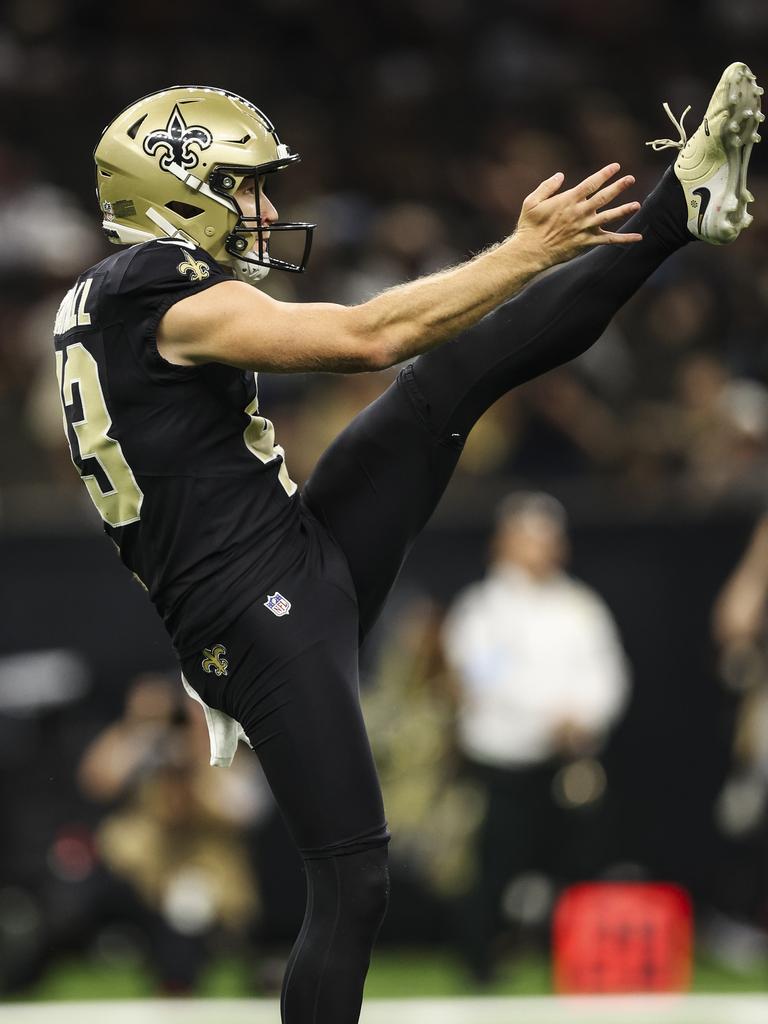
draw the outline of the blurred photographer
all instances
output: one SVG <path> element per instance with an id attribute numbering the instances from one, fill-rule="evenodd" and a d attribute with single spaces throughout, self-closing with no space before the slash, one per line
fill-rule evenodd
<path id="1" fill-rule="evenodd" d="M 95 801 L 116 803 L 97 832 L 97 849 L 108 872 L 131 890 L 142 910 L 142 924 L 148 939 L 153 967 L 165 989 L 182 992 L 193 987 L 206 960 L 206 942 L 217 930 L 242 936 L 259 906 L 256 886 L 241 833 L 266 806 L 265 789 L 252 759 L 241 758 L 231 773 L 216 772 L 205 764 L 209 738 L 202 713 L 180 706 L 180 690 L 163 676 L 139 676 L 129 693 L 123 717 L 103 731 L 84 753 L 78 777 L 84 794 Z"/>
<path id="2" fill-rule="evenodd" d="M 59 958 L 89 951 L 107 960 L 140 954 L 159 992 L 181 994 L 193 991 L 209 958 L 211 940 L 225 939 L 234 946 L 245 943 L 259 909 L 259 895 L 246 844 L 246 830 L 273 808 L 255 758 L 239 757 L 231 772 L 221 773 L 207 766 L 208 736 L 201 709 L 181 704 L 183 690 L 162 675 L 141 675 L 131 684 L 123 715 L 94 738 L 81 759 L 77 781 L 87 800 L 108 805 L 96 827 L 75 822 L 59 829 L 48 852 L 48 871 L 40 901 L 40 923 L 32 940 L 5 951 L 0 973 L 0 992 L 7 994 L 29 990 Z"/>
<path id="3" fill-rule="evenodd" d="M 491 546 L 492 560 L 488 576 L 462 593 L 447 616 L 443 645 L 458 682 L 458 740 L 473 774 L 487 792 L 487 812 L 479 837 L 477 878 L 462 927 L 467 964 L 478 983 L 493 979 L 494 949 L 502 898 L 509 883 L 534 869 L 558 878 L 577 877 L 590 867 L 589 809 L 598 805 L 607 781 L 597 755 L 626 703 L 629 686 L 627 663 L 612 615 L 598 594 L 564 572 L 568 551 L 565 511 L 558 501 L 545 494 L 523 493 L 511 496 L 501 505 Z"/>

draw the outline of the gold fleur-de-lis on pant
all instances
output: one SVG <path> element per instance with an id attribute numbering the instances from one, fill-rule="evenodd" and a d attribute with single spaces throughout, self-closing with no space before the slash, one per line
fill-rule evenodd
<path id="1" fill-rule="evenodd" d="M 226 653 L 226 649 L 222 644 L 218 644 L 203 650 L 202 668 L 208 674 L 214 672 L 217 677 L 225 676 L 228 672 L 228 661 L 224 656 Z"/>

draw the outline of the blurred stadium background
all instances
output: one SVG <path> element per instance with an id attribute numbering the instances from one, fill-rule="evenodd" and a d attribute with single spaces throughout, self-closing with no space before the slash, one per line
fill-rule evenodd
<path id="1" fill-rule="evenodd" d="M 103 126 L 132 99 L 170 84 L 215 84 L 241 93 L 263 107 L 304 162 L 283 177 L 273 198 L 283 215 L 319 223 L 306 276 L 270 275 L 266 288 L 283 299 L 359 302 L 382 288 L 455 262 L 511 231 L 523 196 L 558 167 L 574 179 L 614 159 L 638 177 L 637 197 L 647 193 L 667 160 L 642 144 L 669 131 L 661 101 L 678 112 L 691 102 L 694 125 L 724 64 L 739 58 L 767 77 L 768 10 L 764 0 L 647 0 L 617 4 L 609 0 L 327 0 L 247 0 L 228 10 L 208 3 L 115 5 L 86 0 L 7 0 L 0 24 L 0 811 L 0 1020 L 42 1020 L 25 1000 L 148 997 L 157 993 L 272 997 L 303 907 L 302 873 L 255 765 L 242 750 L 231 775 L 205 768 L 205 736 L 176 693 L 173 654 L 155 614 L 109 551 L 64 446 L 51 354 L 51 324 L 59 301 L 77 272 L 107 253 L 93 196 L 91 152 Z M 754 160 L 755 226 L 730 250 L 689 246 L 658 273 L 585 357 L 502 400 L 477 427 L 444 503 L 415 550 L 363 664 L 369 721 L 383 776 L 393 832 L 393 899 L 368 987 L 371 996 L 545 995 L 552 990 L 548 949 L 553 900 L 564 880 L 671 880 L 690 892 L 696 914 L 695 990 L 768 992 L 767 642 L 761 619 L 743 637 L 713 635 L 712 608 L 767 504 L 768 471 L 768 163 L 759 152 Z M 598 759 L 605 785 L 589 799 L 592 841 L 587 861 L 541 866 L 510 881 L 503 898 L 499 974 L 487 987 L 461 965 L 462 908 L 471 891 L 484 804 L 457 751 L 455 686 L 440 649 L 442 616 L 462 589 L 483 575 L 495 507 L 502 497 L 520 488 L 554 494 L 569 512 L 573 573 L 601 594 L 615 617 L 632 672 L 632 698 Z M 304 479 L 327 442 L 390 378 L 383 375 L 263 377 L 260 392 L 296 479 Z M 591 1021 L 562 1004 L 487 1002 L 483 1011 L 456 1004 L 462 1020 Z M 653 1020 L 753 1021 L 766 1007 L 757 999 L 654 1012 Z M 645 1021 L 644 1003 L 619 1004 L 610 1019 Z"/>

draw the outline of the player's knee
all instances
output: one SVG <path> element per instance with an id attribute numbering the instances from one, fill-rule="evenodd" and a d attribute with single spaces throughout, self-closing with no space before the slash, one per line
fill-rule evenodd
<path id="1" fill-rule="evenodd" d="M 388 864 L 387 847 L 383 846 L 341 859 L 352 862 L 342 868 L 343 880 L 348 888 L 346 904 L 359 923 L 373 932 L 377 931 L 383 920 L 388 906 L 390 887 Z"/>
<path id="2" fill-rule="evenodd" d="M 314 890 L 316 906 L 325 901 L 319 889 L 323 889 L 332 900 L 334 916 L 339 923 L 343 922 L 346 932 L 357 935 L 361 940 L 366 936 L 373 941 L 387 910 L 389 895 L 389 880 L 387 847 L 383 845 L 349 854 L 340 854 L 323 861 L 309 861 L 306 868 Z"/>

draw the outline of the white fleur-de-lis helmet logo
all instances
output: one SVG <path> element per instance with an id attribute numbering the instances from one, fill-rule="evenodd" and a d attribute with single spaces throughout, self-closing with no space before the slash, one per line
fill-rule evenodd
<path id="1" fill-rule="evenodd" d="M 142 144 L 144 149 L 150 156 L 160 152 L 160 167 L 164 170 L 168 170 L 175 163 L 189 170 L 199 164 L 199 155 L 191 147 L 196 146 L 200 152 L 211 146 L 213 140 L 210 130 L 200 125 L 187 126 L 178 105 L 175 105 L 165 129 L 157 129 L 149 133 Z"/>

